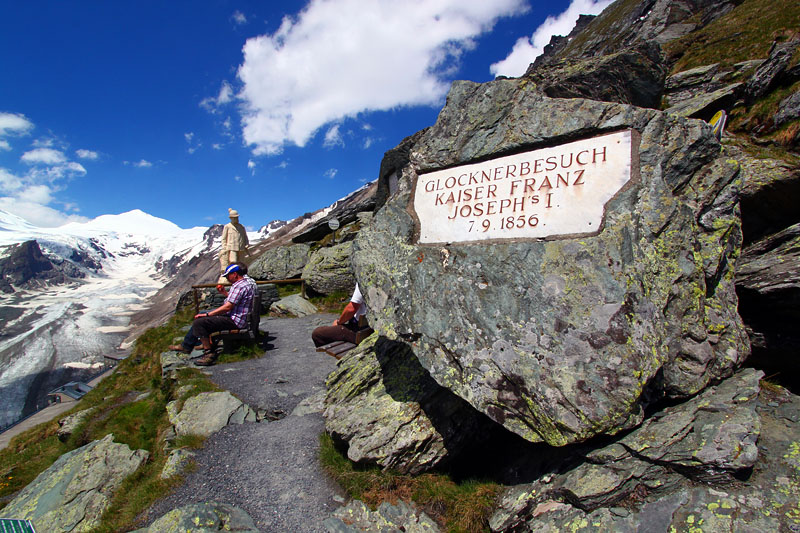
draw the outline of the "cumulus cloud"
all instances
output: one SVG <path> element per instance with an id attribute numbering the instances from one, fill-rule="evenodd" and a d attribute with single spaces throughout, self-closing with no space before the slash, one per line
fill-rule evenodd
<path id="1" fill-rule="evenodd" d="M 133 163 L 133 165 L 139 168 L 148 168 L 154 166 L 151 162 L 144 159 L 141 159 L 140 161 Z"/>
<path id="2" fill-rule="evenodd" d="M 93 161 L 99 159 L 99 153 L 95 151 L 84 149 L 78 149 L 75 153 L 79 158 L 87 160 L 91 160 Z"/>
<path id="3" fill-rule="evenodd" d="M 531 36 L 518 39 L 508 56 L 504 59 L 490 66 L 491 73 L 496 76 L 518 77 L 524 74 L 528 67 L 541 54 L 553 35 L 564 36 L 569 34 L 574 27 L 575 23 L 581 14 L 597 15 L 604 10 L 614 0 L 573 0 L 565 11 L 557 15 L 548 17 L 543 24 L 538 27 Z"/>
<path id="4" fill-rule="evenodd" d="M 24 115 L 20 114 L 4 112 L 0 112 L 0 138 L 10 136 L 20 136 L 28 134 L 34 127 L 33 123 L 27 119 Z"/>
<path id="5" fill-rule="evenodd" d="M 68 215 L 54 208 L 34 202 L 30 202 L 22 201 L 18 198 L 10 197 L 0 197 L 0 209 L 7 211 L 20 217 L 37 226 L 44 227 L 55 227 L 60 226 L 69 222 L 84 222 L 88 220 L 86 217 L 75 215 Z"/>
<path id="6" fill-rule="evenodd" d="M 338 169 L 332 168 L 328 170 L 323 174 L 326 178 L 332 179 L 336 178 L 335 177 L 338 173 Z"/>
<path id="7" fill-rule="evenodd" d="M 50 148 L 36 148 L 24 153 L 21 158 L 22 162 L 29 164 L 55 165 L 68 162 L 64 152 Z"/>
<path id="8" fill-rule="evenodd" d="M 462 53 L 474 46 L 474 39 L 490 29 L 498 18 L 526 10 L 525 0 L 375 0 L 368 2 L 357 0 L 312 0 L 296 18 L 285 17 L 276 33 L 248 39 L 244 47 L 244 60 L 237 73 L 243 85 L 239 95 L 243 102 L 243 138 L 256 155 L 280 153 L 288 143 L 303 147 L 315 133 L 326 124 L 367 111 L 386 110 L 402 106 L 431 105 L 439 103 L 449 87 L 448 76 L 458 64 Z"/>
<path id="9" fill-rule="evenodd" d="M 64 189 L 71 180 L 84 176 L 87 172 L 81 164 L 67 157 L 68 146 L 66 142 L 51 136 L 34 140 L 31 144 L 32 148 L 22 154 L 19 160 L 23 165 L 16 171 L 0 167 L 0 208 L 23 218 L 36 225 L 45 227 L 58 226 L 70 221 L 85 221 L 85 217 L 65 214 L 64 210 L 76 211 L 75 205 L 58 201 L 56 194 Z M 23 136 L 29 134 L 35 125 L 22 114 L 0 112 L 0 150 L 9 150 L 12 146 L 2 137 Z M 98 158 L 97 152 L 86 150 L 76 150 L 75 155 L 80 158 L 89 160 Z"/>

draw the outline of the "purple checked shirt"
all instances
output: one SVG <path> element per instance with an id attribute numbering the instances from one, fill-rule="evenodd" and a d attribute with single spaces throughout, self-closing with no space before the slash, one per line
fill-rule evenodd
<path id="1" fill-rule="evenodd" d="M 254 280 L 247 276 L 245 276 L 233 284 L 225 301 L 233 304 L 233 308 L 228 315 L 240 329 L 246 325 L 246 318 L 250 310 L 257 286 Z"/>

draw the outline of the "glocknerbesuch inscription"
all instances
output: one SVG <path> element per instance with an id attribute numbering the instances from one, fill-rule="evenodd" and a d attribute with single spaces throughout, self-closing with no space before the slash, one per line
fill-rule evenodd
<path id="1" fill-rule="evenodd" d="M 419 221 L 419 243 L 445 243 L 505 239 L 531 239 L 595 233 L 601 229 L 606 205 L 631 179 L 633 154 L 632 149 L 632 129 L 551 147 L 419 175 L 413 200 L 413 208 Z"/>

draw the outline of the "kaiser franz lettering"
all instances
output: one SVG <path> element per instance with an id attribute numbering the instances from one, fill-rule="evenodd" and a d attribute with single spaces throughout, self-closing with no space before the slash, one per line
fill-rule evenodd
<path id="1" fill-rule="evenodd" d="M 603 205 L 629 181 L 631 169 L 631 131 L 625 131 L 595 138 L 422 175 L 418 179 L 413 206 L 420 222 L 420 243 L 451 242 L 511 238 L 542 238 L 550 236 L 592 232 L 600 229 Z"/>

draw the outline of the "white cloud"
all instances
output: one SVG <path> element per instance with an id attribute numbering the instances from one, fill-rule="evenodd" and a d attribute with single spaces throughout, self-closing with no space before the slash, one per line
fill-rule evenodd
<path id="1" fill-rule="evenodd" d="M 132 164 L 139 168 L 147 168 L 152 167 L 153 164 L 151 162 L 144 159 L 142 159 L 138 162 Z"/>
<path id="2" fill-rule="evenodd" d="M 75 153 L 79 158 L 89 160 L 96 160 L 100 158 L 98 152 L 93 151 L 85 149 L 78 149 Z"/>
<path id="3" fill-rule="evenodd" d="M 186 138 L 187 143 L 191 143 L 194 136 L 194 134 L 193 132 L 189 132 L 184 134 L 185 140 Z"/>
<path id="4" fill-rule="evenodd" d="M 18 198 L 12 197 L 0 197 L 0 209 L 4 210 L 21 217 L 33 224 L 42 227 L 55 227 L 60 226 L 69 222 L 85 222 L 89 219 L 85 217 L 76 215 L 67 215 L 55 209 L 48 206 L 33 202 L 22 201 Z"/>
<path id="5" fill-rule="evenodd" d="M 578 18 L 582 14 L 597 15 L 614 1 L 612 0 L 573 0 L 567 9 L 558 15 L 548 17 L 543 24 L 538 27 L 531 36 L 518 39 L 509 54 L 505 59 L 491 65 L 490 70 L 493 75 L 500 76 L 518 77 L 524 74 L 528 67 L 537 57 L 543 53 L 544 47 L 550 42 L 552 35 L 565 36 L 572 31 Z"/>
<path id="6" fill-rule="evenodd" d="M 312 0 L 296 18 L 285 17 L 276 33 L 249 39 L 244 46 L 244 60 L 237 73 L 244 86 L 238 96 L 243 100 L 243 134 L 245 143 L 258 155 L 279 153 L 287 143 L 302 146 L 325 124 L 368 111 L 392 109 L 401 106 L 434 105 L 440 102 L 448 89 L 450 80 L 446 77 L 458 63 L 462 52 L 474 46 L 473 39 L 488 31 L 499 17 L 515 14 L 526 10 L 525 0 L 372 0 Z"/>
<path id="7" fill-rule="evenodd" d="M 330 179 L 334 179 L 335 177 L 338 173 L 338 169 L 332 168 L 324 172 L 324 176 Z"/>
<path id="8" fill-rule="evenodd" d="M 0 137 L 12 135 L 18 136 L 25 135 L 33 129 L 34 124 L 27 119 L 25 115 L 5 112 L 0 112 Z"/>
<path id="9" fill-rule="evenodd" d="M 243 180 L 240 176 L 236 175 L 235 174 L 234 179 L 235 181 L 241 183 L 243 182 Z"/>
<path id="10" fill-rule="evenodd" d="M 238 11 L 235 11 L 231 17 L 232 21 L 237 25 L 243 25 L 247 23 L 247 19 L 245 15 L 241 12 L 237 10 Z"/>
<path id="11" fill-rule="evenodd" d="M 56 165 L 66 163 L 67 159 L 63 152 L 50 148 L 36 148 L 24 153 L 21 158 L 21 161 L 30 164 Z"/>
<path id="12" fill-rule="evenodd" d="M 200 106 L 212 113 L 216 113 L 219 107 L 231 102 L 234 97 L 234 90 L 231 84 L 227 81 L 223 81 L 219 92 L 216 97 L 207 97 L 200 102 Z M 228 126 L 230 125 L 228 121 Z"/>
<path id="13" fill-rule="evenodd" d="M 344 141 L 339 130 L 339 124 L 335 124 L 328 129 L 325 135 L 324 139 L 323 146 L 327 148 L 332 148 L 338 146 L 344 147 L 345 145 Z"/>
<path id="14" fill-rule="evenodd" d="M 10 144 L 6 141 L 2 139 L 0 139 L 0 151 L 7 151 L 11 150 L 11 148 Z"/>

